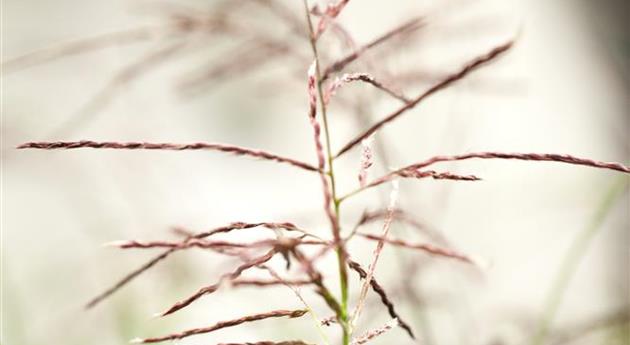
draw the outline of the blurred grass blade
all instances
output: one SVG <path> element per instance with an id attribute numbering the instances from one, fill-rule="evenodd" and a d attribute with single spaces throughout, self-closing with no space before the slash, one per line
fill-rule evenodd
<path id="1" fill-rule="evenodd" d="M 586 253 L 592 241 L 609 213 L 618 200 L 624 195 L 630 182 L 630 178 L 626 176 L 621 176 L 614 181 L 599 204 L 598 208 L 587 226 L 574 238 L 573 242 L 565 255 L 557 274 L 547 295 L 543 310 L 543 316 L 531 342 L 532 345 L 542 345 L 547 337 L 549 330 L 559 308 L 570 281 L 577 269 L 581 260 Z"/>

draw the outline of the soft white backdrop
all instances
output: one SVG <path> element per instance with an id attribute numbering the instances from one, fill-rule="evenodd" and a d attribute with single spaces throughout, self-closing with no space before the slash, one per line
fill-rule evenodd
<path id="1" fill-rule="evenodd" d="M 124 344 L 128 339 L 200 326 L 249 312 L 300 306 L 289 290 L 275 289 L 263 296 L 256 290 L 222 291 L 163 321 L 150 316 L 201 286 L 212 283 L 224 262 L 203 253 L 181 254 L 142 277 L 91 312 L 81 310 L 83 303 L 151 255 L 145 252 L 121 252 L 100 244 L 117 239 L 157 239 L 166 237 L 172 224 L 200 230 L 234 221 L 291 220 L 327 235 L 318 178 L 285 166 L 206 152 L 134 152 L 85 150 L 64 152 L 17 151 L 12 148 L 25 141 L 42 140 L 96 94 L 116 71 L 146 53 L 149 45 L 138 43 L 71 56 L 2 76 L 2 344 Z M 361 43 L 414 15 L 424 15 L 427 24 L 413 45 L 403 45 L 393 59 L 372 61 L 382 70 L 401 73 L 412 69 L 445 74 L 496 44 L 517 35 L 516 47 L 508 55 L 435 96 L 377 134 L 388 149 L 389 166 L 376 165 L 375 174 L 434 155 L 488 150 L 567 153 L 609 161 L 630 162 L 627 71 L 612 24 L 600 16 L 611 14 L 571 1 L 513 1 L 385 2 L 353 0 L 339 19 Z M 477 255 L 489 264 L 482 276 L 452 263 L 435 263 L 413 279 L 426 301 L 423 307 L 401 301 L 401 309 L 419 331 L 421 307 L 437 344 L 520 343 L 529 333 L 562 257 L 573 237 L 588 223 L 616 173 L 550 163 L 468 161 L 443 167 L 484 177 L 485 181 L 476 184 L 433 181 L 403 181 L 400 205 L 439 228 L 460 250 Z M 126 85 L 115 99 L 80 130 L 60 139 L 127 140 L 180 142 L 215 141 L 265 149 L 312 162 L 316 161 L 306 112 L 306 83 L 285 82 L 283 70 L 276 65 L 193 97 L 178 95 L 175 85 L 181 75 L 204 63 L 205 55 L 195 51 Z M 143 5 L 126 1 L 8 1 L 2 1 L 2 60 L 61 42 L 156 22 Z M 629 304 L 629 201 L 627 192 L 609 214 L 570 285 L 556 322 L 558 327 L 592 319 Z M 190 344 L 306 336 L 306 340 L 319 341 L 308 319 L 266 322 L 180 342 Z M 336 105 L 331 112 L 334 145 L 341 145 L 358 131 L 352 116 Z M 387 248 L 376 275 L 387 286 L 395 287 L 401 276 L 395 249 Z M 343 205 L 347 228 L 366 206 L 383 205 L 380 192 L 372 191 Z M 354 189 L 359 156 L 355 150 L 340 161 L 342 191 Z M 382 97 L 368 109 L 372 120 L 385 115 L 398 105 Z M 387 320 L 383 309 L 375 305 L 366 321 L 375 326 Z M 382 344 L 410 342 L 399 329 L 382 338 Z M 353 247 L 365 261 L 373 244 Z M 377 95 L 363 86 L 352 86 L 348 93 Z M 409 89 L 416 92 L 430 85 L 425 80 Z M 189 1 L 190 6 L 209 7 L 203 1 Z M 273 32 L 280 24 L 271 21 L 266 29 Z M 333 268 L 329 270 L 332 287 L 335 277 Z M 221 48 L 208 44 L 209 53 Z"/>

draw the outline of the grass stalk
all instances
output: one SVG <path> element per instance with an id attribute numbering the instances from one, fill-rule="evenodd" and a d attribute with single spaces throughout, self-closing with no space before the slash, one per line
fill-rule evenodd
<path id="1" fill-rule="evenodd" d="M 309 40 L 316 66 L 317 92 L 321 110 L 325 140 L 326 154 L 328 165 L 327 173 L 329 177 L 335 217 L 337 224 L 333 224 L 333 233 L 337 248 L 336 251 L 337 255 L 340 283 L 341 305 L 341 313 L 339 317 L 343 335 L 342 344 L 347 345 L 350 343 L 350 332 L 348 324 L 348 276 L 346 264 L 346 257 L 341 239 L 339 222 L 340 216 L 340 202 L 337 197 L 332 150 L 331 147 L 330 133 L 327 116 L 326 103 L 324 98 L 322 74 L 320 68 L 321 65 L 317 46 L 317 38 L 312 21 L 307 0 L 303 0 L 307 24 L 308 28 Z"/>

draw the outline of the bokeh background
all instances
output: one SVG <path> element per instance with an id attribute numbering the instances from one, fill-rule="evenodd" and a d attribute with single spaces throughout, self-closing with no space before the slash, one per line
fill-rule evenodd
<path id="1" fill-rule="evenodd" d="M 168 318 L 155 319 L 150 316 L 209 283 L 234 263 L 203 251 L 180 252 L 90 311 L 82 310 L 85 302 L 154 254 L 147 251 L 124 251 L 100 246 L 112 240 L 173 238 L 169 227 L 176 225 L 199 231 L 235 221 L 293 221 L 322 235 L 328 234 L 318 177 L 281 165 L 207 152 L 94 151 L 40 152 L 14 150 L 19 143 L 36 140 L 95 140 L 180 142 L 209 141 L 256 147 L 312 162 L 316 161 L 307 114 L 306 77 L 310 54 L 307 41 L 275 14 L 251 1 L 242 1 L 225 12 L 225 19 L 237 23 L 244 33 L 222 38 L 202 30 L 174 33 L 163 29 L 171 18 L 202 17 L 222 5 L 218 1 L 138 2 L 4 0 L 2 6 L 2 325 L 0 342 L 4 345 L 77 344 L 126 344 L 130 338 L 169 333 L 238 316 L 278 308 L 300 308 L 300 304 L 288 289 L 225 289 Z M 566 153 L 608 161 L 630 162 L 629 67 L 630 38 L 626 25 L 627 1 L 380 1 L 351 1 L 338 20 L 360 44 L 413 17 L 421 16 L 425 25 L 414 34 L 378 48 L 346 70 L 356 72 L 368 71 L 412 96 L 492 47 L 516 36 L 515 48 L 505 56 L 430 99 L 377 134 L 374 176 L 434 155 L 491 150 Z M 444 234 L 453 246 L 484 261 L 482 270 L 416 252 L 387 247 L 375 274 L 418 334 L 418 344 L 527 344 L 543 316 L 545 300 L 571 243 L 593 220 L 603 199 L 620 177 L 617 173 L 561 164 L 502 161 L 467 161 L 443 166 L 457 172 L 482 176 L 484 182 L 402 181 L 399 206 Z M 592 238 L 565 292 L 547 341 L 566 341 L 560 336 L 584 333 L 570 344 L 629 344 L 630 202 L 626 185 Z M 366 86 L 356 84 L 341 90 L 330 111 L 333 145 L 339 147 L 372 122 L 397 108 L 399 104 Z M 179 345 L 296 338 L 321 342 L 309 318 L 261 322 L 180 341 Z M 144 27 L 159 27 L 148 36 L 122 38 L 84 52 L 51 58 L 70 41 Z M 386 205 L 390 186 L 384 185 L 346 203 L 342 222 L 347 231 L 366 208 L 373 210 Z M 339 161 L 341 191 L 355 189 L 360 154 L 356 149 Z M 362 330 L 384 324 L 388 314 L 372 295 Z M 328 62 L 348 50 L 331 34 L 321 43 Z M 414 343 L 398 328 L 374 343 L 389 344 Z M 374 243 L 357 241 L 350 250 L 366 265 Z M 259 50 L 260 37 L 272 38 L 291 48 L 285 52 Z M 396 222 L 392 234 L 418 242 L 427 238 Z M 11 59 L 52 46 L 32 64 L 10 64 Z M 305 24 L 300 1 L 272 0 L 284 4 L 299 23 Z M 321 262 L 331 287 L 336 284 L 333 261 Z M 196 78 L 213 71 L 212 78 L 187 88 Z M 360 285 L 353 275 L 354 298 Z"/>

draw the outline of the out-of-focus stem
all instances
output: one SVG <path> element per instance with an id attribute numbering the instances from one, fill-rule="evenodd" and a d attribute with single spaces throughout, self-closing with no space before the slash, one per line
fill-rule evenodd
<path id="1" fill-rule="evenodd" d="M 544 304 L 543 315 L 537 330 L 531 342 L 532 345 L 542 345 L 547 337 L 549 330 L 562 301 L 562 299 L 570 281 L 594 237 L 614 204 L 625 192 L 630 183 L 630 179 L 626 176 L 620 176 L 611 186 L 601 201 L 597 210 L 586 227 L 575 237 L 564 258 L 553 283 L 551 288 L 548 293 Z"/>

